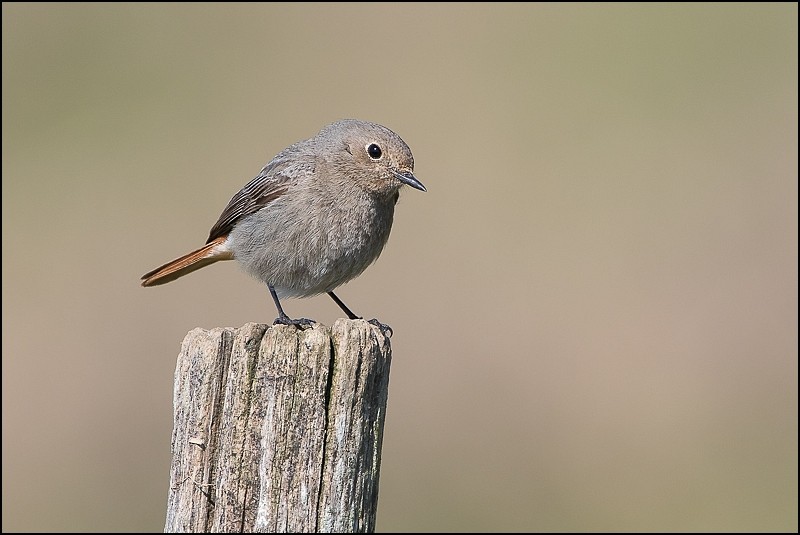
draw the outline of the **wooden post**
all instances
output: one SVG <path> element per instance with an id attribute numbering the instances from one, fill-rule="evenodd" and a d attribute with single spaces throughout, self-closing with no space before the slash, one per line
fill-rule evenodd
<path id="1" fill-rule="evenodd" d="M 247 324 L 239 328 L 194 329 L 186 336 L 179 355 L 175 375 L 171 472 L 165 532 L 374 532 L 381 450 L 391 356 L 389 338 L 365 320 L 341 320 L 331 328 L 318 324 L 303 331 L 292 326 Z"/>

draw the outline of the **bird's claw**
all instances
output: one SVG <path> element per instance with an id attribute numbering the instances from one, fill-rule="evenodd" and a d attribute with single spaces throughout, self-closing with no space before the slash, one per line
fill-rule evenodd
<path id="1" fill-rule="evenodd" d="M 274 320 L 273 325 L 279 325 L 277 324 L 288 325 L 292 325 L 298 328 L 302 329 L 307 328 L 313 326 L 316 322 L 313 320 L 305 318 L 292 319 L 287 316 L 280 316 Z"/>
<path id="2" fill-rule="evenodd" d="M 392 328 L 388 325 L 384 324 L 373 318 L 367 322 L 379 328 L 383 334 L 390 338 L 392 337 L 393 333 Z"/>

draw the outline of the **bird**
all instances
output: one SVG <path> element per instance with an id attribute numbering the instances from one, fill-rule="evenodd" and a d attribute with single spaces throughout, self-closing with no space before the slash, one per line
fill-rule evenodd
<path id="1" fill-rule="evenodd" d="M 358 276 L 379 257 L 388 240 L 400 191 L 404 185 L 425 192 L 427 188 L 414 176 L 414 159 L 410 148 L 399 135 L 383 125 L 355 119 L 343 119 L 327 125 L 312 137 L 290 145 L 271 159 L 260 172 L 233 196 L 210 231 L 204 246 L 143 274 L 141 285 L 147 287 L 162 285 L 219 261 L 236 260 L 247 273 L 266 284 L 279 315 L 272 323 L 304 327 L 316 322 L 306 318 L 291 319 L 284 311 L 280 299 L 287 297 L 307 297 L 327 293 L 350 319 L 359 319 L 334 292 L 336 288 Z M 370 320 L 383 329 L 389 328 L 376 320 Z"/>

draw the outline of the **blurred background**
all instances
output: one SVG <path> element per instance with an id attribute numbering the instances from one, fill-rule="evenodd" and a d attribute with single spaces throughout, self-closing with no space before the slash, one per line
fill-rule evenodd
<path id="1" fill-rule="evenodd" d="M 164 524 L 170 460 L 173 372 L 181 340 L 190 329 L 273 321 L 276 314 L 267 290 L 231 262 L 215 265 L 164 287 L 142 289 L 140 274 L 201 245 L 225 204 L 276 152 L 339 118 L 353 117 L 383 123 L 401 135 L 414 151 L 417 175 L 429 192 L 403 191 L 389 244 L 376 264 L 336 293 L 356 312 L 394 327 L 389 404 L 384 441 L 378 531 L 793 531 L 798 530 L 797 145 L 797 4 L 431 4 L 2 4 L 2 428 L 3 531 L 162 531 Z M 284 302 L 287 313 L 332 324 L 342 313 L 327 296 Z"/>

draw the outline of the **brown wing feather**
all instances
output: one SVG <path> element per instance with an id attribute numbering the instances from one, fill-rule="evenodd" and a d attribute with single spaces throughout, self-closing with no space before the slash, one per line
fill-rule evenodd
<path id="1" fill-rule="evenodd" d="M 239 219 L 262 208 L 286 192 L 290 183 L 294 182 L 303 175 L 311 174 L 314 170 L 314 163 L 312 159 L 298 157 L 298 153 L 305 142 L 301 142 L 284 150 L 266 165 L 259 174 L 234 195 L 209 233 L 207 244 L 221 236 L 226 236 L 231 230 Z"/>
<path id="2" fill-rule="evenodd" d="M 142 286 L 154 286 L 169 282 L 212 263 L 233 258 L 233 254 L 222 247 L 228 235 L 240 218 L 259 210 L 284 194 L 290 185 L 313 173 L 315 166 L 313 157 L 308 156 L 314 152 L 306 149 L 313 140 L 306 140 L 291 146 L 280 153 L 263 168 L 260 173 L 241 189 L 230 201 L 211 230 L 205 246 L 199 249 L 163 265 L 143 275 Z"/>

